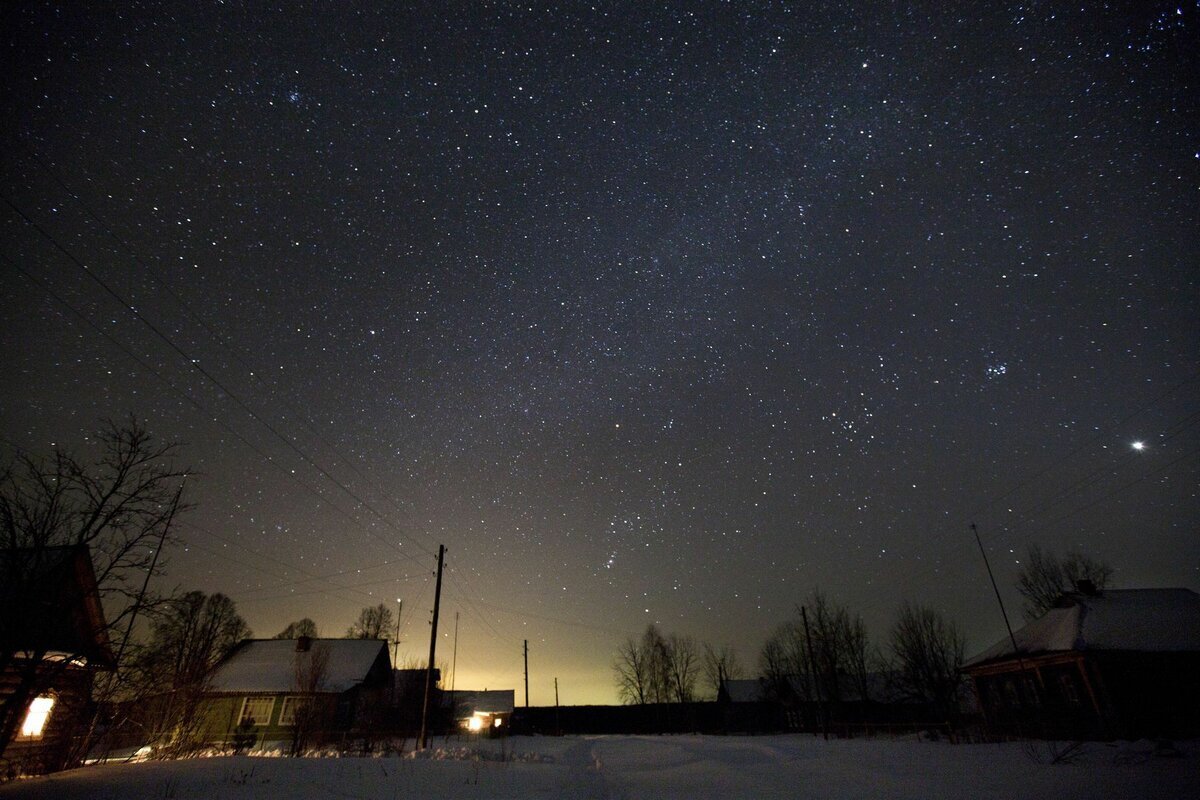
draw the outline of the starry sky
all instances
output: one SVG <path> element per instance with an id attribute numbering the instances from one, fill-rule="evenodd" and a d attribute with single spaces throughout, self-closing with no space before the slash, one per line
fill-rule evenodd
<path id="1" fill-rule="evenodd" d="M 976 521 L 1012 614 L 1020 616 L 1012 580 L 1029 543 L 1110 560 L 1119 586 L 1200 586 L 1200 271 L 1200 53 L 1197 3 L 862 4 L 828 3 L 496 3 L 316 4 L 172 3 L 66 4 L 4 3 L 0 412 L 3 451 L 86 447 L 101 418 L 138 415 L 159 438 L 184 442 L 192 502 L 160 586 L 226 592 L 262 637 L 308 615 L 326 635 L 341 635 L 363 606 L 403 599 L 401 660 L 426 653 L 437 544 L 448 547 L 439 662 L 455 659 L 457 688 L 518 688 L 528 639 L 531 703 L 551 704 L 557 676 L 563 703 L 615 702 L 611 665 L 618 642 L 649 624 L 735 650 L 752 669 L 765 636 L 816 588 L 862 617 L 879 645 L 902 600 L 931 604 L 960 623 L 974 652 L 1004 633 L 969 524 Z"/>

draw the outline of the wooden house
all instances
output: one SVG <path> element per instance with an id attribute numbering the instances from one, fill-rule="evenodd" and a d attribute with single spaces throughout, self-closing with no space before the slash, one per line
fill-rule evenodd
<path id="1" fill-rule="evenodd" d="M 0 550 L 0 705 L 3 709 L 4 734 L 0 741 L 4 770 L 8 774 L 45 772 L 68 767 L 78 755 L 79 738 L 90 724 L 93 709 L 91 695 L 95 671 L 112 669 L 115 664 L 90 554 L 86 546 Z"/>
<path id="2" fill-rule="evenodd" d="M 1007 637 L 967 661 L 964 668 L 972 681 L 989 729 L 1004 734 L 1066 738 L 1124 738 L 1150 736 L 1193 736 L 1200 732 L 1200 594 L 1180 588 L 1097 591 L 1085 583 L 1075 592 L 1064 595 L 1055 607 L 1014 633 L 1016 648 Z"/>
<path id="3" fill-rule="evenodd" d="M 391 693 L 392 674 L 386 641 L 370 639 L 325 639 L 302 637 L 298 639 L 244 640 L 219 664 L 205 690 L 203 739 L 210 742 L 246 747 L 272 742 L 317 744 L 330 737 L 358 732 L 373 727 L 388 705 Z"/>

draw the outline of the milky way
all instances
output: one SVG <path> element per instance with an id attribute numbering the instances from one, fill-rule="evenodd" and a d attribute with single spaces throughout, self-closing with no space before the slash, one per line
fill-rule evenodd
<path id="1" fill-rule="evenodd" d="M 386 11 L 341 2 L 321 11 L 140 2 L 124 12 L 17 2 L 4 6 L 3 450 L 85 446 L 100 417 L 140 416 L 160 438 L 185 442 L 195 508 L 181 526 L 163 584 L 228 593 L 260 636 L 307 615 L 338 636 L 364 605 L 404 598 L 402 658 L 425 647 L 436 544 L 449 547 L 443 632 L 459 613 L 458 685 L 520 686 L 522 640 L 529 639 L 532 703 L 549 702 L 556 675 L 566 702 L 611 701 L 615 643 L 649 624 L 729 645 L 752 667 L 765 634 L 817 587 L 865 618 L 878 644 L 901 600 L 930 603 L 957 620 L 979 648 L 1003 630 L 968 525 L 975 521 L 1007 586 L 1028 543 L 1110 560 L 1119 586 L 1200 586 L 1197 394 L 1200 372 L 1198 6 L 955 9 L 827 4 L 602 4 L 564 8 L 429 2 Z"/>

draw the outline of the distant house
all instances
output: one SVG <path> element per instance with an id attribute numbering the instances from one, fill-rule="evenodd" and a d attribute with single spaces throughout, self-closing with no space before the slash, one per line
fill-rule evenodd
<path id="1" fill-rule="evenodd" d="M 68 765 L 75 741 L 90 722 L 92 684 L 96 670 L 110 670 L 115 666 L 91 558 L 87 546 L 0 550 L 0 702 L 6 711 L 6 724 L 16 726 L 11 739 L 1 755 L 8 766 L 27 773 L 51 771 Z"/>
<path id="2" fill-rule="evenodd" d="M 1200 731 L 1200 594 L 1180 588 L 1097 591 L 1083 582 L 1078 591 L 1064 595 L 1056 606 L 1015 633 L 1016 650 L 1008 637 L 968 660 L 964 668 L 972 681 L 990 729 L 1021 735 L 1090 738 L 1197 735 Z"/>
<path id="3" fill-rule="evenodd" d="M 244 640 L 219 664 L 206 689 L 204 738 L 213 742 L 250 744 L 293 741 L 301 730 L 313 742 L 332 734 L 360 731 L 375 725 L 390 701 L 392 672 L 387 645 L 382 639 L 323 639 L 303 637 L 298 639 Z"/>
<path id="4" fill-rule="evenodd" d="M 444 693 L 445 703 L 450 707 L 453 720 L 460 729 L 472 732 L 485 732 L 493 734 L 507 734 L 515 704 L 515 690 L 462 690 Z"/>
<path id="5" fill-rule="evenodd" d="M 414 734 L 419 731 L 423 712 L 427 677 L 427 670 L 420 668 L 392 669 L 392 694 L 386 727 L 399 734 Z M 435 709 L 441 708 L 440 670 L 435 668 L 432 677 L 432 695 L 430 699 L 430 708 Z"/>
<path id="6" fill-rule="evenodd" d="M 723 679 L 718 690 L 717 702 L 722 711 L 723 730 L 744 733 L 774 731 L 801 727 L 798 720 L 790 718 L 778 692 L 766 678 L 750 679 Z"/>

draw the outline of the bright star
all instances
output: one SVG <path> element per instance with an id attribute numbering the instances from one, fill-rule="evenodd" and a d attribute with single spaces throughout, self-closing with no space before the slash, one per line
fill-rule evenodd
<path id="1" fill-rule="evenodd" d="M 1146 444 L 1142 441 L 1139 440 L 1132 442 L 1131 447 L 1136 451 L 1142 451 L 1146 448 Z"/>

